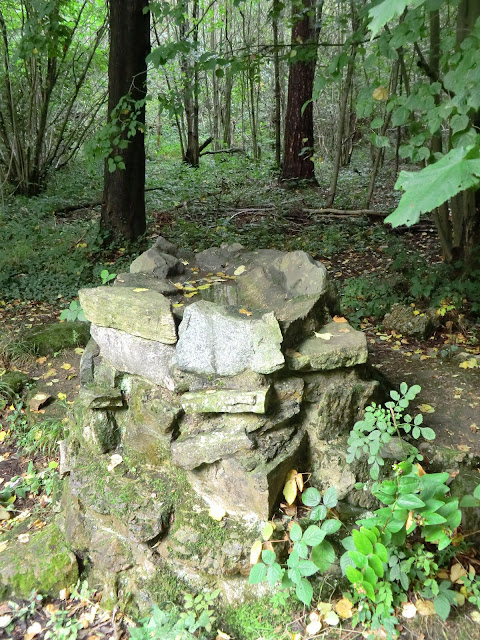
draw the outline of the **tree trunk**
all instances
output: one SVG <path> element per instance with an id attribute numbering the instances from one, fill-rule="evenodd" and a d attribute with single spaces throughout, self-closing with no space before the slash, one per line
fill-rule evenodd
<path id="1" fill-rule="evenodd" d="M 150 47 L 150 24 L 149 13 L 143 11 L 148 5 L 148 0 L 115 0 L 110 3 L 110 48 L 108 69 L 109 73 L 109 94 L 108 107 L 110 115 L 123 96 L 128 95 L 135 101 L 142 101 L 146 95 L 146 79 L 147 71 L 146 60 Z M 101 228 L 110 238 L 135 240 L 146 231 L 145 203 L 144 198 L 145 170 L 144 126 L 138 128 L 125 149 L 115 149 L 114 154 L 121 157 L 125 165 L 125 170 L 117 169 L 111 173 L 106 161 L 104 172 L 104 191 L 101 218 Z M 145 125 L 145 106 L 142 106 L 136 120 Z"/>
<path id="2" fill-rule="evenodd" d="M 291 62 L 289 72 L 287 109 L 285 125 L 284 148 L 284 156 L 281 180 L 301 180 L 315 181 L 315 169 L 313 161 L 314 143 L 313 111 L 312 96 L 316 62 L 319 30 L 318 26 L 324 1 L 319 2 L 317 18 L 315 0 L 302 0 L 293 4 L 293 15 L 291 59 L 299 58 L 298 62 Z"/>
<path id="3" fill-rule="evenodd" d="M 274 87 L 275 109 L 274 119 L 275 139 L 275 163 L 278 169 L 281 165 L 281 96 L 280 73 L 279 48 L 278 28 L 279 16 L 281 11 L 280 0 L 273 0 L 272 19 L 274 52 L 273 50 L 274 74 Z"/>
<path id="4" fill-rule="evenodd" d="M 199 144 L 198 121 L 199 108 L 198 99 L 199 86 L 198 79 L 198 67 L 196 62 L 191 63 L 189 53 L 183 57 L 182 64 L 182 72 L 184 76 L 184 102 L 187 125 L 187 144 L 184 158 L 184 162 L 195 168 L 199 166 Z M 193 32 L 193 42 L 198 43 L 198 0 L 193 0 L 192 12 Z M 183 20 L 181 24 L 181 37 L 186 38 L 188 30 L 188 20 Z M 184 0 L 183 4 L 186 15 L 188 12 L 188 1 Z"/>

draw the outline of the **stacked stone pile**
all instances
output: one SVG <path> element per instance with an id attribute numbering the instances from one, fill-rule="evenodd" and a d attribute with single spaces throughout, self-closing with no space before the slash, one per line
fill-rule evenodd
<path id="1" fill-rule="evenodd" d="M 130 273 L 118 275 L 113 286 L 80 290 L 80 301 L 91 326 L 91 338 L 81 362 L 81 389 L 74 408 L 70 438 L 62 448 L 62 472 L 70 474 L 67 508 L 67 533 L 72 544 L 91 561 L 116 574 L 143 563 L 153 572 L 157 556 L 169 557 L 181 537 L 179 521 L 180 495 L 192 490 L 200 506 L 206 502 L 238 518 L 269 519 L 280 494 L 288 471 L 293 468 L 310 473 L 319 489 L 335 484 L 340 498 L 347 497 L 357 479 L 345 464 L 346 438 L 364 406 L 379 394 L 379 385 L 367 367 L 367 339 L 339 315 L 338 300 L 324 266 L 302 251 L 289 253 L 273 250 L 246 251 L 241 245 L 224 245 L 192 255 L 161 238 L 131 264 Z M 179 477 L 189 482 L 179 490 Z M 239 560 L 234 571 L 242 571 Z M 147 554 L 137 560 L 141 549 Z"/>

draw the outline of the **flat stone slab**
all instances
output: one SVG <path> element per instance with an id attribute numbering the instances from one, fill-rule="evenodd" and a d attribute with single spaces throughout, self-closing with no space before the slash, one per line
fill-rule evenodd
<path id="1" fill-rule="evenodd" d="M 173 295 L 178 294 L 178 289 L 167 279 L 157 277 L 149 273 L 121 273 L 116 276 L 113 286 L 129 287 L 134 288 L 146 288 L 165 295 Z"/>
<path id="2" fill-rule="evenodd" d="M 295 349 L 287 349 L 286 358 L 288 367 L 292 370 L 307 371 L 322 371 L 354 366 L 365 363 L 368 358 L 368 348 L 365 334 L 352 328 L 348 323 L 342 323 L 330 322 L 322 327 L 313 337 L 309 337 Z"/>
<path id="3" fill-rule="evenodd" d="M 267 409 L 270 386 L 254 391 L 222 390 L 208 389 L 204 391 L 192 392 L 188 392 L 182 395 L 181 400 L 182 407 L 186 413 L 250 413 L 265 414 Z"/>
<path id="4" fill-rule="evenodd" d="M 143 253 L 132 262 L 130 269 L 130 273 L 150 273 L 157 277 L 164 278 L 170 275 L 180 274 L 184 272 L 184 266 L 182 262 L 172 255 L 163 252 L 155 245 Z"/>
<path id="5" fill-rule="evenodd" d="M 80 289 L 79 296 L 86 318 L 97 326 L 121 330 L 131 335 L 166 344 L 174 344 L 176 340 L 176 328 L 172 313 L 170 300 L 158 292 L 140 287 L 103 287 Z"/>
<path id="6" fill-rule="evenodd" d="M 175 350 L 173 346 L 135 336 L 116 329 L 101 327 L 91 324 L 91 331 L 92 336 L 100 348 L 103 357 L 119 371 L 139 375 L 154 383 L 173 391 L 177 387 L 171 369 L 172 360 Z"/>
<path id="7" fill-rule="evenodd" d="M 123 397 L 120 389 L 113 388 L 107 389 L 96 386 L 89 386 L 82 388 L 81 393 L 86 409 L 108 409 L 121 408 L 123 405 Z"/>
<path id="8" fill-rule="evenodd" d="M 273 313 L 251 312 L 245 309 L 227 308 L 205 301 L 199 301 L 185 309 L 184 317 L 179 328 L 179 337 L 174 363 L 180 370 L 203 375 L 233 376 L 248 370 L 258 373 L 269 374 L 284 367 L 284 357 L 280 349 L 283 338 L 279 325 Z"/>

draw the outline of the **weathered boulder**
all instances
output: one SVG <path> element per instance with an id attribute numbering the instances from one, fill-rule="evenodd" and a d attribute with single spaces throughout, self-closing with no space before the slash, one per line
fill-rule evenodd
<path id="1" fill-rule="evenodd" d="M 383 323 L 385 329 L 399 333 L 403 335 L 421 339 L 428 339 L 436 330 L 440 324 L 440 320 L 435 309 L 430 309 L 420 312 L 408 305 L 394 304 L 388 314 L 384 316 Z"/>
<path id="2" fill-rule="evenodd" d="M 121 330 L 131 335 L 166 344 L 174 344 L 176 340 L 176 328 L 172 313 L 170 300 L 161 294 L 154 291 L 127 287 L 98 287 L 91 289 L 80 289 L 79 294 L 81 304 L 87 318 L 96 326 Z"/>
<path id="3" fill-rule="evenodd" d="M 322 327 L 321 331 L 312 337 L 308 338 L 294 349 L 287 350 L 287 365 L 291 370 L 304 371 L 317 371 L 330 370 L 364 364 L 368 358 L 368 349 L 365 334 L 355 330 L 347 323 L 330 322 Z"/>
<path id="4" fill-rule="evenodd" d="M 116 388 L 106 388 L 93 385 L 89 385 L 81 390 L 82 399 L 86 409 L 112 409 L 124 407 L 124 400 L 121 390 Z"/>
<path id="5" fill-rule="evenodd" d="M 12 596 L 27 599 L 31 596 L 32 591 L 36 591 L 41 594 L 58 597 L 60 590 L 76 583 L 79 575 L 77 560 L 74 554 L 68 546 L 58 526 L 53 522 L 40 530 L 32 533 L 29 541 L 25 544 L 11 544 L 0 553 L 0 600 Z"/>
<path id="6" fill-rule="evenodd" d="M 255 391 L 222 390 L 208 389 L 203 391 L 189 392 L 183 394 L 181 398 L 182 407 L 186 413 L 242 413 L 249 412 L 261 414 L 265 414 L 267 410 L 268 398 L 270 387 L 266 387 Z"/>
<path id="7" fill-rule="evenodd" d="M 184 266 L 182 262 L 172 255 L 160 251 L 158 247 L 154 246 L 137 257 L 132 263 L 130 267 L 130 273 L 134 274 L 139 273 L 149 273 L 159 278 L 165 278 L 168 276 L 182 274 L 184 271 Z"/>
<path id="8" fill-rule="evenodd" d="M 117 370 L 132 374 L 140 375 L 153 382 L 170 390 L 174 390 L 176 385 L 172 372 L 172 360 L 175 350 L 173 346 L 159 342 L 144 339 L 119 330 L 92 325 L 91 329 L 92 335 L 100 347 L 102 354 Z"/>
<path id="9" fill-rule="evenodd" d="M 243 315 L 238 309 L 232 308 L 227 309 L 206 301 L 200 301 L 189 306 L 185 311 L 184 317 L 179 327 L 179 338 L 174 359 L 174 363 L 180 370 L 205 375 L 233 376 L 241 373 L 248 369 L 258 373 L 268 374 L 282 368 L 284 364 L 284 357 L 281 351 L 282 335 L 277 321 L 272 313 L 253 312 L 251 316 Z"/>
<path id="10" fill-rule="evenodd" d="M 224 243 L 219 247 L 210 248 L 196 254 L 196 264 L 200 270 L 208 272 L 223 272 L 245 248 L 239 243 L 228 244 Z"/>

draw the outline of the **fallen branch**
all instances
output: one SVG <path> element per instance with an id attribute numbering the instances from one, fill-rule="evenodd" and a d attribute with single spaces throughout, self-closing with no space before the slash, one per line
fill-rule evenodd
<path id="1" fill-rule="evenodd" d="M 319 209 L 303 209 L 303 212 L 314 215 L 320 214 L 324 214 L 344 216 L 364 216 L 381 217 L 383 218 L 390 214 L 389 212 L 383 211 L 378 211 L 370 209 L 344 210 L 340 209 L 326 208 Z"/>
<path id="2" fill-rule="evenodd" d="M 199 150 L 199 155 L 201 155 L 201 152 L 208 146 L 209 146 L 214 139 L 214 138 L 215 137 L 211 136 L 208 138 L 200 145 Z"/>
<path id="3" fill-rule="evenodd" d="M 244 149 L 239 147 L 232 147 L 234 148 L 209 151 L 203 151 L 199 156 L 210 155 L 226 153 L 229 154 L 237 153 L 241 153 L 246 155 L 246 153 Z"/>
<path id="4" fill-rule="evenodd" d="M 55 211 L 55 215 L 60 215 L 62 216 L 77 210 L 94 208 L 103 205 L 103 200 L 97 200 L 99 201 L 86 202 L 74 205 L 69 205 Z M 164 190 L 166 187 L 160 186 L 145 188 L 145 192 L 160 190 Z"/>

